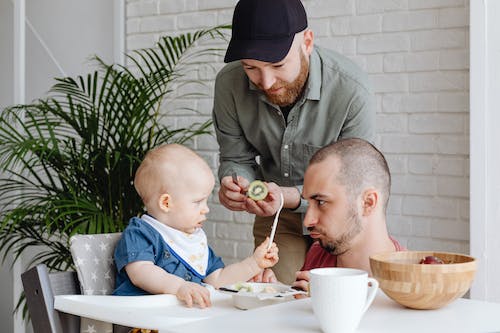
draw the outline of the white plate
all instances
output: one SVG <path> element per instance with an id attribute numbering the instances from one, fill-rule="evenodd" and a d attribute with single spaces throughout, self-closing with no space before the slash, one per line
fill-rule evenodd
<path id="1" fill-rule="evenodd" d="M 289 285 L 274 283 L 265 283 L 243 282 L 223 287 L 227 290 L 220 290 L 220 292 L 232 295 L 233 305 L 238 308 L 245 310 L 286 301 L 294 300 L 294 294 L 299 294 L 303 292 L 293 290 Z M 235 291 L 229 291 L 226 289 L 233 290 Z"/>

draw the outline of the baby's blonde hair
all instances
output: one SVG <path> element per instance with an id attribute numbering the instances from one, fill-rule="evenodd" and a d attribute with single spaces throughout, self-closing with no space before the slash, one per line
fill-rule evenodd
<path id="1" fill-rule="evenodd" d="M 136 172 L 134 180 L 134 185 L 136 190 L 147 208 L 160 194 L 172 192 L 174 182 L 186 177 L 193 168 L 209 168 L 205 161 L 192 150 L 184 146 L 177 144 L 165 144 L 152 149 L 148 152 Z"/>

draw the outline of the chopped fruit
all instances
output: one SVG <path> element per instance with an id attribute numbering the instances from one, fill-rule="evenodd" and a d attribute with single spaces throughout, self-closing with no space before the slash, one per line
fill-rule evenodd
<path id="1" fill-rule="evenodd" d="M 253 292 L 253 288 L 252 288 L 251 284 L 245 283 L 243 282 L 239 282 L 234 285 L 234 289 L 238 291 L 249 292 Z"/>

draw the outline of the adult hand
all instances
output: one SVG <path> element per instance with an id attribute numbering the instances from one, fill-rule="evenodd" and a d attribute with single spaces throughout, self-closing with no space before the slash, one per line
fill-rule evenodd
<path id="1" fill-rule="evenodd" d="M 246 210 L 250 213 L 254 214 L 258 216 L 270 216 L 275 215 L 280 205 L 280 194 L 282 194 L 282 189 L 276 184 L 271 182 L 266 184 L 269 192 L 265 199 L 256 201 L 246 197 Z"/>
<path id="2" fill-rule="evenodd" d="M 187 307 L 191 307 L 197 304 L 200 308 L 211 307 L 210 294 L 208 289 L 196 283 L 190 282 L 184 282 L 179 288 L 176 293 L 176 298 L 186 303 Z"/>
<path id="3" fill-rule="evenodd" d="M 249 280 L 249 282 L 253 282 L 270 283 L 278 283 L 278 281 L 274 273 L 271 268 L 267 268 L 263 270 L 262 270 L 256 275 Z"/>
<path id="4" fill-rule="evenodd" d="M 227 176 L 222 178 L 221 182 L 221 186 L 219 192 L 219 199 L 222 205 L 229 209 L 233 211 L 246 211 L 247 209 L 246 204 L 247 198 L 244 192 L 247 189 L 249 184 L 248 180 L 241 176 L 238 176 L 238 184 L 234 183 L 231 176 Z"/>
<path id="5" fill-rule="evenodd" d="M 299 289 L 300 289 L 309 293 L 309 286 L 310 276 L 309 271 L 299 271 L 297 272 L 296 273 L 296 281 L 292 283 L 292 287 Z M 304 295 L 295 295 L 295 298 L 302 298 L 307 297 Z"/>

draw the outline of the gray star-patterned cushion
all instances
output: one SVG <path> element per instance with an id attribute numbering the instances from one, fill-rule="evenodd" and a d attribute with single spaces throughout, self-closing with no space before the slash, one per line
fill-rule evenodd
<path id="1" fill-rule="evenodd" d="M 70 249 L 76 269 L 81 288 L 82 294 L 87 295 L 106 295 L 111 294 L 114 289 L 115 278 L 114 251 L 116 245 L 122 233 L 109 233 L 107 234 L 81 235 L 75 235 L 70 238 Z M 113 327 L 111 323 L 102 322 L 86 318 L 81 318 L 81 333 L 113 333 Z"/>

